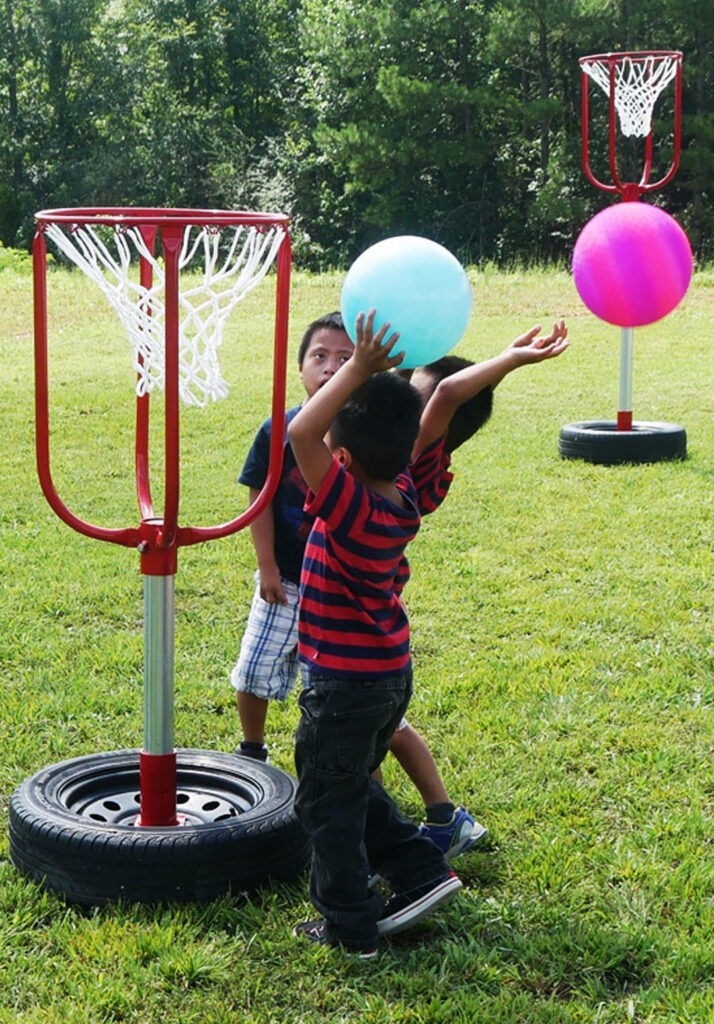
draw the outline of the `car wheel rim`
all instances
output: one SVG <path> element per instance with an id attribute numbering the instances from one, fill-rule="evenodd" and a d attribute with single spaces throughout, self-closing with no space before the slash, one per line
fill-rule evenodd
<path id="1" fill-rule="evenodd" d="M 205 772 L 195 768 L 183 770 L 179 764 L 177 771 L 176 807 L 183 824 L 206 825 L 236 818 L 256 805 L 262 794 L 262 788 L 247 778 L 216 775 L 215 769 Z M 58 803 L 71 813 L 99 824 L 133 826 L 140 811 L 139 770 L 119 771 L 113 768 L 104 773 L 86 773 L 64 783 L 57 794 Z"/>

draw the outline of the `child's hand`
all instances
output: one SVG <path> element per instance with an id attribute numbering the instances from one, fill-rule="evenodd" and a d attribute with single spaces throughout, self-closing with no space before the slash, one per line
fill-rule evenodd
<path id="1" fill-rule="evenodd" d="M 287 605 L 287 600 L 277 566 L 275 572 L 271 573 L 261 570 L 259 575 L 260 583 L 260 596 L 267 604 L 276 604 Z"/>
<path id="2" fill-rule="evenodd" d="M 375 309 L 371 309 L 366 318 L 362 312 L 358 315 L 356 323 L 356 331 L 357 339 L 351 361 L 366 376 L 370 376 L 375 373 L 391 369 L 399 365 L 404 358 L 404 353 L 400 352 L 393 356 L 392 351 L 399 338 L 399 332 L 393 333 L 384 341 L 391 324 L 385 323 L 374 333 L 374 320 L 376 313 Z"/>
<path id="3" fill-rule="evenodd" d="M 515 357 L 519 365 L 538 362 L 558 356 L 569 347 L 566 322 L 562 319 L 553 325 L 552 331 L 547 336 L 539 336 L 540 325 L 536 325 L 527 332 L 514 340 L 506 351 Z"/>

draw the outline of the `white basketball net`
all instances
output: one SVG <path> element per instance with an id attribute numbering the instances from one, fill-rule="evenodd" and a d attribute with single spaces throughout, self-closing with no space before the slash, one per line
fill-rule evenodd
<path id="1" fill-rule="evenodd" d="M 639 58 L 625 56 L 615 61 L 614 92 L 614 104 L 620 120 L 620 128 L 623 135 L 628 136 L 647 137 L 651 128 L 653 111 L 657 98 L 675 76 L 680 55 L 670 54 L 657 54 Z M 610 97 L 610 60 L 596 58 L 581 62 L 582 69 L 602 88 L 606 95 Z"/>
<path id="2" fill-rule="evenodd" d="M 179 258 L 179 272 L 189 267 L 196 256 L 196 268 L 202 255 L 201 280 L 179 291 L 179 395 L 186 404 L 202 406 L 227 395 L 228 388 L 220 370 L 217 355 L 227 317 L 238 302 L 263 279 L 275 259 L 286 232 L 277 225 L 260 230 L 253 226 L 240 225 L 217 230 L 189 226 L 185 228 Z M 90 225 L 73 225 L 66 234 L 61 224 L 49 223 L 45 233 L 58 248 L 98 285 L 118 314 L 132 344 L 137 381 L 137 395 L 143 395 L 165 386 L 165 276 L 163 264 L 149 251 L 138 228 L 114 227 L 115 256 Z M 138 269 L 134 253 L 151 263 L 154 281 L 150 288 L 142 287 L 138 280 Z M 220 252 L 221 233 L 234 232 L 227 251 Z"/>

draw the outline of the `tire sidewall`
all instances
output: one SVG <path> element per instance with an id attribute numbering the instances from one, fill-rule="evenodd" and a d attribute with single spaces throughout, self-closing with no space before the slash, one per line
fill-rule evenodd
<path id="1" fill-rule="evenodd" d="M 579 459 L 595 463 L 611 465 L 623 463 L 649 463 L 686 458 L 687 437 L 685 428 L 673 423 L 641 421 L 633 423 L 631 431 L 618 430 L 615 421 L 591 421 L 571 423 L 562 427 L 559 442 L 559 455 L 566 459 Z"/>
<path id="2" fill-rule="evenodd" d="M 199 772 L 203 776 L 247 788 L 254 803 L 236 816 L 214 822 L 190 822 L 177 826 L 143 826 L 113 822 L 97 822 L 74 811 L 63 802 L 63 789 L 79 781 L 105 778 L 114 772 L 124 786 L 139 780 L 139 751 L 117 751 L 78 757 L 44 768 L 19 785 L 10 803 L 10 852 L 14 865 L 24 874 L 78 903 L 98 905 L 119 900 L 131 902 L 204 901 L 230 891 L 255 889 L 272 878 L 291 881 L 303 872 L 309 859 L 309 843 L 294 813 L 295 778 L 277 768 L 237 756 L 197 750 L 178 750 L 177 774 Z"/>

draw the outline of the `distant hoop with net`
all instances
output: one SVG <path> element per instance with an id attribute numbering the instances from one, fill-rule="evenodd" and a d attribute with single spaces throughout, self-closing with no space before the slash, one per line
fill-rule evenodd
<path id="1" fill-rule="evenodd" d="M 167 261 L 172 257 L 175 273 L 183 275 L 184 285 L 177 294 L 178 312 L 179 395 L 186 404 L 202 406 L 226 396 L 228 389 L 219 366 L 218 352 L 222 342 L 224 325 L 231 311 L 268 273 L 286 236 L 288 217 L 282 214 L 205 210 L 118 208 L 45 210 L 36 215 L 38 227 L 59 251 L 95 282 L 118 314 L 131 342 L 138 395 L 165 389 L 165 335 L 167 315 Z M 171 257 L 155 254 L 157 232 L 171 251 Z"/>
<path id="2" fill-rule="evenodd" d="M 644 195 L 662 187 L 672 180 L 679 166 L 681 148 L 682 52 L 649 50 L 588 55 L 579 59 L 581 83 L 581 147 L 583 171 L 590 184 L 607 193 L 618 196 L 625 203 L 624 216 L 608 217 L 607 222 L 612 233 L 618 220 L 629 226 L 617 235 L 621 245 L 631 236 L 637 219 L 626 214 Z M 652 462 L 686 457 L 686 431 L 680 426 L 655 422 L 637 423 L 633 420 L 632 395 L 634 323 L 644 324 L 652 320 L 611 320 L 621 325 L 619 406 L 616 421 L 581 422 L 563 426 L 558 449 L 563 458 L 580 458 L 594 463 Z M 609 181 L 597 176 L 592 169 L 590 155 L 591 114 L 590 93 L 593 82 L 607 97 L 607 166 Z M 659 161 L 658 178 L 653 174 L 654 160 L 655 109 L 660 96 L 674 83 L 673 103 L 667 109 L 672 115 L 671 148 L 665 143 L 665 158 Z M 618 140 L 622 137 L 633 140 L 627 147 L 636 158 L 628 162 L 630 178 L 626 178 L 620 167 Z M 623 292 L 632 287 L 632 280 L 615 282 Z M 657 121 L 658 134 L 668 115 L 666 111 Z M 607 259 L 593 262 L 593 266 L 607 266 Z M 673 235 L 667 234 L 668 243 L 670 253 Z M 652 217 L 647 221 L 652 231 Z M 599 217 L 612 211 L 601 211 Z"/>
<path id="3" fill-rule="evenodd" d="M 682 52 L 658 50 L 599 54 L 586 56 L 579 59 L 581 73 L 582 157 L 584 171 L 591 184 L 604 191 L 619 194 L 625 199 L 637 199 L 644 193 L 663 187 L 673 178 L 679 165 L 681 141 Z M 608 98 L 609 145 L 609 166 L 611 182 L 605 182 L 597 178 L 591 169 L 589 147 L 590 123 L 590 82 L 595 82 Z M 653 117 L 657 100 L 673 81 L 674 85 L 674 115 L 672 157 L 668 170 L 656 181 L 651 180 L 653 160 Z M 644 166 L 638 182 L 623 182 L 618 168 L 617 147 L 618 122 L 621 136 L 645 140 Z"/>
<path id="4" fill-rule="evenodd" d="M 612 99 L 620 120 L 620 129 L 623 135 L 645 138 L 650 132 L 654 107 L 659 95 L 675 77 L 681 64 L 682 54 L 675 51 L 647 51 L 647 52 L 594 55 L 580 58 L 581 69 Z"/>

